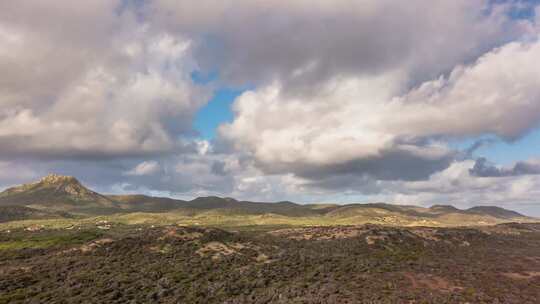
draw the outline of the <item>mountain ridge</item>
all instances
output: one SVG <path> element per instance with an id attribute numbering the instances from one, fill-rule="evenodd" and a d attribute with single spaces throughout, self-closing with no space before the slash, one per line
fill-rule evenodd
<path id="1" fill-rule="evenodd" d="M 383 202 L 359 204 L 326 204 L 322 205 L 314 204 L 300 204 L 288 201 L 276 202 L 261 202 L 243 201 L 215 196 L 198 197 L 191 200 L 182 200 L 165 197 L 156 197 L 140 194 L 114 195 L 104 195 L 93 191 L 85 187 L 75 177 L 50 174 L 35 182 L 9 188 L 0 193 L 0 206 L 18 206 L 53 212 L 67 212 L 71 214 L 84 215 L 88 216 L 106 214 L 143 212 L 152 213 L 162 213 L 180 211 L 188 211 L 194 214 L 211 211 L 218 214 L 229 215 L 258 215 L 273 214 L 292 218 L 305 217 L 322 217 L 331 218 L 337 221 L 346 218 L 361 221 L 373 219 L 391 224 L 396 224 L 407 222 L 429 223 L 449 218 L 453 219 L 460 216 L 471 221 L 486 221 L 491 222 L 529 219 L 529 217 L 514 211 L 494 206 L 479 206 L 466 209 L 459 209 L 450 205 L 434 205 L 429 208 L 411 205 L 396 205 Z"/>

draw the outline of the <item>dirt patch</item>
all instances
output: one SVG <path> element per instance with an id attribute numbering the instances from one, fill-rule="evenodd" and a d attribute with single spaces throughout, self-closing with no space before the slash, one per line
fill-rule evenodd
<path id="1" fill-rule="evenodd" d="M 81 246 L 72 248 L 58 252 L 57 255 L 68 254 L 76 252 L 82 252 L 84 253 L 91 252 L 103 246 L 114 242 L 114 240 L 110 238 L 102 238 L 104 239 L 100 239 L 92 241 Z"/>
<path id="2" fill-rule="evenodd" d="M 218 260 L 225 256 L 236 254 L 240 254 L 235 248 L 224 243 L 218 242 L 209 242 L 204 246 L 196 251 L 196 253 L 203 257 L 210 257 L 214 260 Z"/>
<path id="3" fill-rule="evenodd" d="M 439 235 L 439 231 L 437 229 L 425 228 L 417 229 L 410 229 L 410 232 L 417 236 L 426 240 L 433 241 L 440 241 L 441 239 Z"/>
<path id="4" fill-rule="evenodd" d="M 247 248 L 249 248 L 253 247 L 248 244 L 237 243 L 233 243 L 228 245 L 236 250 L 241 250 Z"/>
<path id="5" fill-rule="evenodd" d="M 258 255 L 255 259 L 258 263 L 266 263 L 270 262 L 269 257 L 265 254 L 262 253 Z"/>
<path id="6" fill-rule="evenodd" d="M 403 274 L 410 282 L 413 289 L 428 289 L 440 292 L 447 293 L 462 290 L 463 287 L 452 284 L 446 279 L 442 277 L 434 275 L 429 274 L 417 273 L 413 273 L 407 272 Z"/>
<path id="7" fill-rule="evenodd" d="M 254 262 L 261 263 L 271 263 L 273 260 L 270 259 L 268 255 L 262 252 L 260 247 L 249 243 L 225 243 L 213 241 L 206 244 L 195 252 L 202 257 L 209 257 L 213 260 L 218 261 L 227 256 L 236 255 L 244 255 L 250 257 Z M 241 252 L 246 249 L 248 251 Z"/>
<path id="8" fill-rule="evenodd" d="M 368 235 L 370 236 L 366 236 L 365 240 L 368 245 L 373 245 L 377 243 L 379 241 L 386 241 L 387 239 L 387 237 L 383 235 Z"/>
<path id="9" fill-rule="evenodd" d="M 152 246 L 148 248 L 151 251 L 156 253 L 165 254 L 171 253 L 173 249 L 172 245 L 168 244 L 159 244 L 161 245 Z"/>
<path id="10" fill-rule="evenodd" d="M 204 234 L 200 232 L 192 231 L 191 232 L 181 228 L 168 228 L 163 231 L 163 236 L 159 238 L 160 240 L 169 239 L 177 239 L 185 241 L 191 241 L 197 239 L 198 239 L 204 236 Z"/>
<path id="11" fill-rule="evenodd" d="M 114 242 L 114 240 L 110 238 L 103 238 L 105 239 L 101 239 L 93 241 L 87 244 L 83 245 L 79 248 L 77 249 L 83 252 L 90 252 L 104 245 L 109 244 Z"/>
<path id="12" fill-rule="evenodd" d="M 32 267 L 24 266 L 3 266 L 1 267 L 0 268 L 0 275 L 3 275 L 15 272 L 20 273 L 27 273 L 31 271 L 32 269 Z"/>
<path id="13" fill-rule="evenodd" d="M 531 279 L 536 277 L 540 277 L 540 271 L 530 271 L 528 272 L 518 272 L 520 273 L 514 272 L 502 273 L 502 275 L 506 277 L 511 279 L 522 280 Z"/>
<path id="14" fill-rule="evenodd" d="M 309 227 L 306 228 L 283 229 L 269 232 L 269 234 L 276 236 L 283 237 L 296 240 L 321 240 L 340 239 L 344 239 L 356 237 L 369 231 L 363 227 Z"/>

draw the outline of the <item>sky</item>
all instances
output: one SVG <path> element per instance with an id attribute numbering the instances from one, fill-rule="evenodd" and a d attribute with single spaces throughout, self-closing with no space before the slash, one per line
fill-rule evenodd
<path id="1" fill-rule="evenodd" d="M 450 204 L 462 208 L 480 205 L 496 205 L 540 217 L 540 2 L 512 0 L 415 0 L 407 1 L 375 0 L 298 0 L 291 2 L 272 0 L 175 1 L 171 0 L 122 0 L 68 1 L 21 0 L 0 2 L 0 189 L 33 181 L 49 173 L 73 175 L 92 188 L 103 193 L 141 193 L 182 198 L 216 195 L 256 201 L 293 201 L 301 203 L 384 202 L 415 205 Z"/>

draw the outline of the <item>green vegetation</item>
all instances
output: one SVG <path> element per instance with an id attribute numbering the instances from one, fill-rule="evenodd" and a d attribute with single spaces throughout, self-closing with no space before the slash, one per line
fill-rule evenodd
<path id="1" fill-rule="evenodd" d="M 0 206 L 0 223 L 9 221 L 29 219 L 43 219 L 64 218 L 68 218 L 72 216 L 64 212 L 47 212 L 49 211 L 35 209 L 23 206 Z"/>
<path id="2" fill-rule="evenodd" d="M 25 233 L 3 234 L 0 238 L 0 250 L 10 250 L 31 249 L 55 247 L 59 247 L 69 245 L 83 244 L 84 243 L 97 238 L 103 234 L 101 232 L 93 230 L 86 230 L 81 232 L 73 233 L 62 231 L 48 231 L 44 233 L 29 236 Z"/>

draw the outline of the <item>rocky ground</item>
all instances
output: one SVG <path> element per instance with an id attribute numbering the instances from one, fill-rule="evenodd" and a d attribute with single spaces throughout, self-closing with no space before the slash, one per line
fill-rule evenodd
<path id="1" fill-rule="evenodd" d="M 211 228 L 131 226 L 95 227 L 73 227 L 61 230 L 32 229 L 0 232 L 0 303 L 329 303 L 539 303 L 540 295 L 540 224 L 505 224 L 480 228 L 394 228 L 372 225 L 337 227 L 315 227 L 256 232 L 252 231 L 230 232 Z"/>

